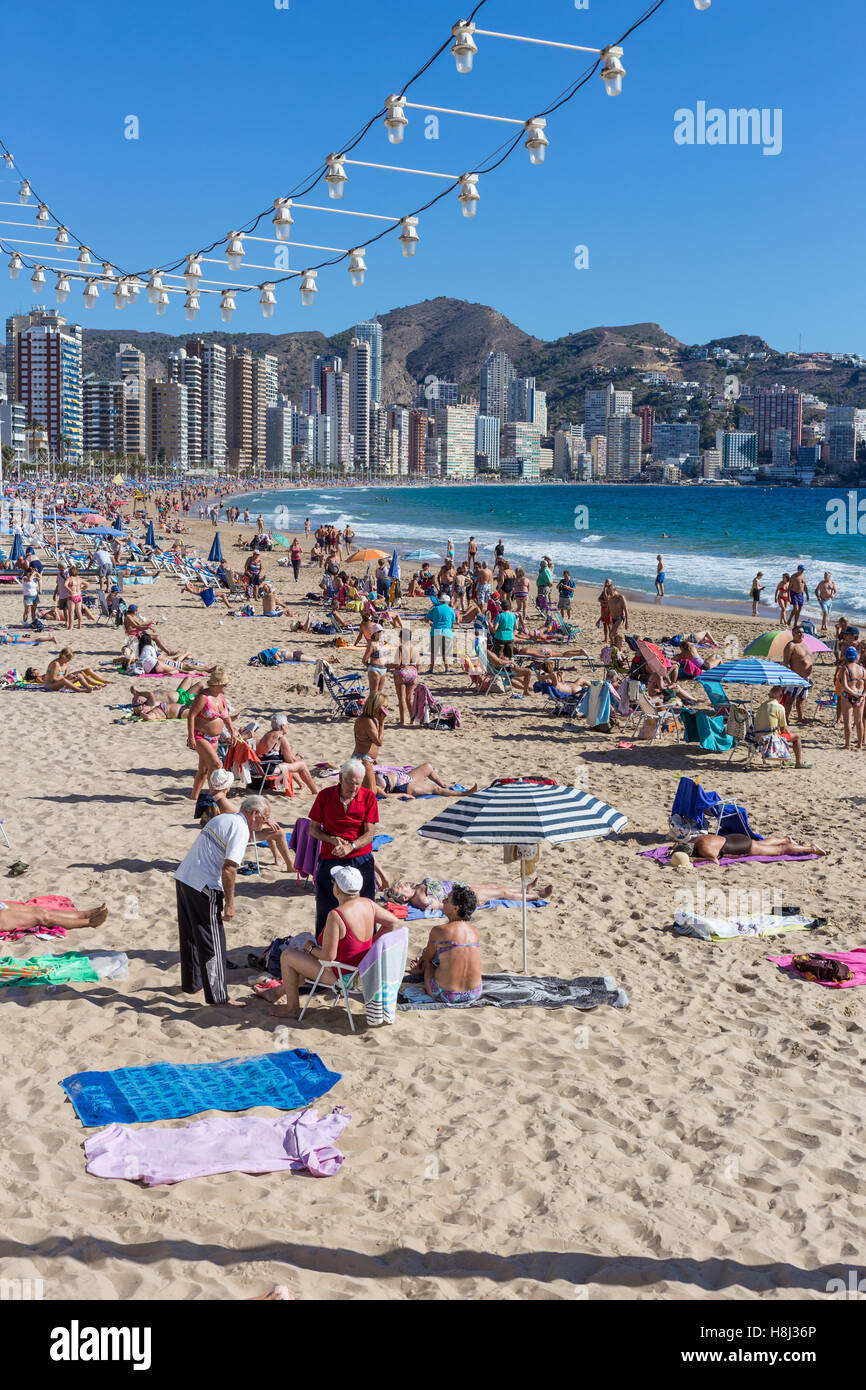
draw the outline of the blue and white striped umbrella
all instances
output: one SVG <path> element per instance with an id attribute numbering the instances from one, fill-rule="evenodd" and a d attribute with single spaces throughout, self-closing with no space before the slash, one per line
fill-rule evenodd
<path id="1" fill-rule="evenodd" d="M 809 686 L 810 682 L 787 667 L 778 663 L 756 658 L 740 658 L 725 662 L 708 670 L 705 676 L 698 679 L 720 683 L 748 686 L 778 686 L 803 688 Z"/>
<path id="2" fill-rule="evenodd" d="M 542 840 L 559 843 L 619 833 L 627 823 L 627 817 L 589 793 L 538 776 L 498 780 L 488 787 L 455 800 L 418 831 L 421 836 L 445 841 L 481 845 L 533 845 Z M 526 879 L 524 867 L 521 860 L 521 879 L 523 903 L 523 972 L 527 970 Z"/>

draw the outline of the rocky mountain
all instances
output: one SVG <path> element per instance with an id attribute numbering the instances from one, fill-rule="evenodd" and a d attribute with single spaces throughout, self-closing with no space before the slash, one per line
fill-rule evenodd
<path id="1" fill-rule="evenodd" d="M 761 337 L 745 334 L 714 340 L 705 347 L 724 347 L 741 356 L 753 352 L 770 353 L 766 361 L 747 361 L 732 368 L 714 359 L 696 360 L 689 357 L 689 348 L 654 323 L 587 328 L 550 342 L 530 336 L 490 306 L 441 297 L 382 313 L 384 353 L 383 392 L 386 401 L 412 403 L 418 388 L 429 376 L 457 382 L 461 391 L 477 395 L 480 368 L 487 351 L 502 350 L 511 356 L 520 375 L 535 375 L 541 388 L 547 390 L 550 423 L 583 419 L 583 389 L 613 380 L 618 387 L 634 389 L 636 405 L 654 394 L 640 379 L 645 372 L 657 371 L 678 379 L 699 381 L 707 398 L 723 392 L 725 375 L 736 370 L 743 391 L 780 382 L 819 395 L 829 402 L 866 406 L 866 369 L 843 363 L 796 361 L 771 348 Z M 114 355 L 120 342 L 132 342 L 147 354 L 149 375 L 162 378 L 167 354 L 183 345 L 190 336 L 249 348 L 255 354 L 270 352 L 278 357 L 281 389 L 296 399 L 309 380 L 309 360 L 315 353 L 346 352 L 351 328 L 329 338 L 315 331 L 279 334 L 218 332 L 178 335 L 122 330 L 84 329 L 84 370 L 105 378 L 114 375 Z"/>

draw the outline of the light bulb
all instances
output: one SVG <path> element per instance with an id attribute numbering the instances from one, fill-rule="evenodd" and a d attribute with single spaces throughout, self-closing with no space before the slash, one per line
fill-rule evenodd
<path id="1" fill-rule="evenodd" d="M 262 310 L 263 318 L 273 318 L 276 305 L 276 297 L 273 283 L 265 283 L 260 287 L 262 291 L 259 302 Z"/>
<path id="2" fill-rule="evenodd" d="M 77 258 L 78 264 L 82 265 L 91 263 L 91 258 L 89 250 L 86 246 L 81 246 Z"/>
<path id="3" fill-rule="evenodd" d="M 604 82 L 609 96 L 616 96 L 622 93 L 622 80 L 625 75 L 626 71 L 620 60 L 623 50 L 615 45 L 602 51 L 602 56 L 604 60 L 601 75 Z"/>
<path id="4" fill-rule="evenodd" d="M 471 217 L 475 215 L 480 198 L 480 194 L 477 188 L 477 174 L 468 174 L 461 177 L 459 199 L 461 203 L 464 217 Z"/>
<path id="5" fill-rule="evenodd" d="M 36 220 L 41 224 L 47 224 L 50 220 L 50 212 L 47 206 L 43 203 L 39 205 L 36 216 Z"/>
<path id="6" fill-rule="evenodd" d="M 185 316 L 188 321 L 194 321 L 200 307 L 199 299 L 194 292 L 188 292 L 185 301 Z"/>
<path id="7" fill-rule="evenodd" d="M 525 146 L 529 152 L 531 163 L 537 165 L 544 162 L 546 151 L 549 141 L 545 134 L 546 122 L 543 118 L 534 118 L 526 123 L 527 136 Z"/>
<path id="8" fill-rule="evenodd" d="M 303 273 L 300 289 L 302 306 L 309 307 L 313 305 L 317 287 L 316 280 L 317 272 L 313 270 L 308 270 Z"/>
<path id="9" fill-rule="evenodd" d="M 46 278 L 44 269 L 41 265 L 37 265 L 34 269 L 31 281 L 32 288 L 34 293 L 40 293 L 46 282 Z"/>
<path id="10" fill-rule="evenodd" d="M 221 316 L 224 323 L 230 322 L 236 306 L 234 295 L 232 291 L 227 290 L 223 292 L 221 300 Z"/>
<path id="11" fill-rule="evenodd" d="M 328 185 L 330 197 L 334 199 L 341 199 L 344 186 L 348 179 L 339 155 L 332 154 L 327 157 L 328 172 L 325 176 L 325 180 Z"/>
<path id="12" fill-rule="evenodd" d="M 405 129 L 408 124 L 408 119 L 405 114 L 405 98 L 392 94 L 386 101 L 387 112 L 383 122 L 387 130 L 389 142 L 393 144 L 402 143 Z"/>
<path id="13" fill-rule="evenodd" d="M 19 202 L 22 204 L 26 204 L 31 196 L 32 191 L 28 181 L 24 178 L 19 187 Z"/>
<path id="14" fill-rule="evenodd" d="M 348 265 L 349 272 L 352 285 L 356 287 L 363 287 L 367 267 L 364 258 L 364 248 L 355 248 L 350 251 L 350 257 Z"/>
<path id="15" fill-rule="evenodd" d="M 452 34 L 455 41 L 451 48 L 451 52 L 455 59 L 458 74 L 466 74 L 471 73 L 473 66 L 473 59 L 477 52 L 477 46 L 472 36 L 476 30 L 473 22 L 461 21 L 452 26 Z"/>
<path id="16" fill-rule="evenodd" d="M 127 284 L 124 280 L 120 280 L 115 289 L 114 293 L 115 309 L 123 311 L 129 302 L 129 293 Z"/>
<path id="17" fill-rule="evenodd" d="M 166 312 L 170 302 L 170 297 L 168 291 L 163 288 L 158 292 L 155 305 L 157 315 L 163 316 Z"/>
<path id="18" fill-rule="evenodd" d="M 229 268 L 234 271 L 240 270 L 242 259 L 245 254 L 242 237 L 240 233 L 236 232 L 230 232 L 226 252 L 226 256 Z"/>
<path id="19" fill-rule="evenodd" d="M 57 277 L 56 288 L 56 298 L 58 303 L 64 303 L 68 297 L 71 291 L 70 280 L 62 273 Z"/>
<path id="20" fill-rule="evenodd" d="M 149 305 L 157 305 L 159 293 L 163 290 L 164 286 L 161 276 L 157 269 L 152 269 L 149 273 L 149 280 L 147 289 Z"/>
<path id="21" fill-rule="evenodd" d="M 94 279 L 88 279 L 84 289 L 84 299 L 85 309 L 92 309 L 99 295 L 98 282 Z"/>
<path id="22" fill-rule="evenodd" d="M 694 0 L 695 8 L 699 11 L 705 11 L 711 7 L 711 0 Z"/>
<path id="23" fill-rule="evenodd" d="M 294 220 L 290 212 L 292 200 L 287 198 L 279 198 L 274 201 L 275 215 L 272 219 L 277 239 L 281 241 L 289 240 L 291 228 Z"/>
<path id="24" fill-rule="evenodd" d="M 14 167 L 14 159 L 12 153 L 7 151 L 3 156 L 3 162 L 5 167 L 10 169 Z"/>
<path id="25" fill-rule="evenodd" d="M 399 240 L 401 244 L 403 256 L 408 258 L 413 256 L 420 239 L 417 229 L 418 218 L 414 217 L 407 217 L 401 220 L 401 229 Z"/>
<path id="26" fill-rule="evenodd" d="M 10 278 L 14 280 L 18 278 L 23 264 L 21 256 L 18 252 L 12 252 L 8 265 Z"/>
<path id="27" fill-rule="evenodd" d="M 55 238 L 55 244 L 65 246 L 69 244 L 69 237 L 67 229 L 63 226 L 59 226 Z"/>
<path id="28" fill-rule="evenodd" d="M 201 270 L 200 257 L 195 255 L 191 255 L 187 257 L 187 262 L 184 274 L 185 278 L 185 284 L 188 291 L 194 291 L 198 286 L 201 279 Z"/>

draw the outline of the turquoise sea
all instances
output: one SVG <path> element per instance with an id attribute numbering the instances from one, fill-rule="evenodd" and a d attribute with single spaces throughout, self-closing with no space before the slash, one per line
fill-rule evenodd
<path id="1" fill-rule="evenodd" d="M 443 555 L 448 538 L 453 539 L 458 557 L 464 559 L 470 534 L 488 556 L 501 536 L 511 561 L 535 569 L 542 555 L 549 554 L 559 574 L 566 566 L 578 582 L 598 586 L 609 574 L 622 590 L 638 595 L 653 595 L 657 553 L 665 559 L 667 597 L 745 603 L 754 573 L 763 569 L 768 606 L 782 573 L 804 564 L 811 593 L 825 570 L 830 570 L 840 592 L 834 611 L 866 616 L 866 534 L 856 533 L 857 495 L 816 488 L 544 485 L 352 486 L 248 494 L 235 500 L 289 535 L 303 534 L 304 517 L 309 517 L 313 531 L 321 522 L 351 523 L 359 541 L 400 553 L 421 548 Z M 866 533 L 866 494 L 859 495 Z M 840 534 L 838 514 L 844 509 L 846 529 Z"/>

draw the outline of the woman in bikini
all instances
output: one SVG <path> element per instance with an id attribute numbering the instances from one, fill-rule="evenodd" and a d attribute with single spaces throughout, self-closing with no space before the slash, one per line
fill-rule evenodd
<path id="1" fill-rule="evenodd" d="M 387 640 L 383 636 L 383 629 L 381 624 L 373 624 L 372 632 L 362 663 L 367 669 L 369 687 L 371 695 L 381 694 L 384 689 L 387 673 L 387 665 L 389 653 Z"/>
<path id="2" fill-rule="evenodd" d="M 74 655 L 69 648 L 63 648 L 49 665 L 47 672 L 44 676 L 34 668 L 29 668 L 25 675 L 25 679 L 43 684 L 46 691 L 72 690 L 76 693 L 90 693 L 111 683 L 98 676 L 91 668 L 81 668 L 76 671 L 70 671 L 68 667 Z"/>
<path id="3" fill-rule="evenodd" d="M 787 609 L 790 602 L 790 594 L 789 587 L 790 577 L 788 573 L 783 573 L 782 579 L 777 586 L 774 596 L 774 602 L 778 605 L 780 614 L 780 625 L 784 628 L 787 624 Z"/>
<path id="4" fill-rule="evenodd" d="M 246 562 L 243 575 L 243 580 L 246 587 L 247 596 L 255 600 L 259 598 L 259 588 L 262 581 L 262 569 L 259 551 L 255 549 Z"/>
<path id="5" fill-rule="evenodd" d="M 141 691 L 131 686 L 133 714 L 147 722 L 160 722 L 167 719 L 185 718 L 187 709 L 193 702 L 199 692 L 200 682 L 199 678 L 184 677 L 177 688 L 176 698 L 159 700 L 152 691 Z"/>
<path id="6" fill-rule="evenodd" d="M 460 797 L 474 793 L 479 788 L 477 783 L 470 788 L 457 790 L 445 783 L 430 762 L 417 766 L 394 767 L 383 765 L 376 765 L 374 771 L 377 793 L 381 795 L 399 795 L 411 797 L 436 796 L 440 795 L 445 796 Z"/>
<path id="7" fill-rule="evenodd" d="M 256 752 L 262 764 L 263 773 L 265 777 L 275 776 L 287 779 L 289 774 L 296 776 L 306 789 L 316 796 L 318 791 L 304 759 L 295 753 L 292 749 L 287 736 L 288 719 L 286 715 L 278 714 L 271 718 L 271 727 L 256 744 Z"/>
<path id="8" fill-rule="evenodd" d="M 377 692 L 369 695 L 365 702 L 361 713 L 355 720 L 353 730 L 355 744 L 353 756 L 361 760 L 365 768 L 365 779 L 363 785 L 375 794 L 376 790 L 374 767 L 379 757 L 383 740 L 385 720 L 388 712 L 384 702 L 384 696 Z"/>
<path id="9" fill-rule="evenodd" d="M 0 902 L 0 932 L 24 933 L 51 927 L 63 927 L 69 929 L 98 927 L 106 921 L 109 911 L 106 904 L 84 911 L 39 907 L 34 905 Z"/>
<path id="10" fill-rule="evenodd" d="M 397 880 L 390 889 L 389 898 L 394 903 L 405 904 L 421 909 L 434 908 L 443 909 L 445 901 L 455 888 L 471 889 L 478 907 L 483 907 L 487 902 L 495 900 L 513 900 L 516 885 L 507 883 L 467 883 L 432 877 L 427 877 L 414 885 L 410 880 Z M 539 888 L 536 875 L 527 885 L 527 891 L 532 895 L 547 899 L 552 895 L 553 885 Z"/>
<path id="11" fill-rule="evenodd" d="M 512 594 L 514 609 L 518 616 L 518 623 L 520 628 L 525 630 L 527 610 L 527 604 L 530 591 L 530 582 L 523 568 L 518 567 L 515 572 Z"/>
<path id="12" fill-rule="evenodd" d="M 83 590 L 82 581 L 76 566 L 72 566 L 69 570 L 66 580 L 67 599 L 66 620 L 67 629 L 71 630 L 73 626 L 73 617 L 79 630 L 82 626 Z"/>
<path id="13" fill-rule="evenodd" d="M 482 986 L 479 933 L 470 920 L 478 905 L 477 898 L 471 888 L 457 883 L 441 905 L 448 924 L 432 927 L 428 941 L 420 956 L 409 964 L 411 974 L 423 971 L 425 992 L 435 1000 L 448 1004 L 470 1003 L 480 997 Z"/>
<path id="14" fill-rule="evenodd" d="M 825 856 L 827 852 L 814 845 L 800 846 L 789 836 L 776 836 L 757 841 L 744 834 L 715 835 L 704 834 L 697 836 L 690 847 L 678 844 L 672 849 L 685 850 L 697 861 L 718 862 L 721 857 L 741 857 L 746 858 L 761 857 L 776 858 L 784 856 L 796 857 Z"/>
<path id="15" fill-rule="evenodd" d="M 414 691 L 418 678 L 419 648 L 411 640 L 401 640 L 399 652 L 399 664 L 393 668 L 393 677 L 397 698 L 400 724 L 405 725 L 411 721 L 411 711 Z"/>
<path id="16" fill-rule="evenodd" d="M 609 607 L 609 601 L 613 588 L 611 579 L 605 579 L 603 588 L 597 600 L 600 606 L 600 621 L 603 631 L 603 641 L 610 644 L 613 621 Z"/>
<path id="17" fill-rule="evenodd" d="M 321 935 L 318 939 L 311 935 L 281 953 L 282 988 L 268 991 L 268 999 L 285 997 L 285 1004 L 272 1009 L 277 1017 L 297 1019 L 300 1013 L 299 986 L 302 980 L 315 980 L 321 968 L 320 961 L 335 961 L 350 967 L 357 967 L 378 936 L 403 926 L 402 922 L 391 913 L 368 898 L 360 896 L 363 881 L 360 871 L 348 863 L 332 867 L 333 889 L 338 906 L 328 913 Z M 322 983 L 336 984 L 335 973 L 329 969 L 322 973 Z"/>
<path id="18" fill-rule="evenodd" d="M 226 672 L 221 668 L 215 666 L 205 686 L 188 708 L 187 716 L 188 734 L 188 747 L 198 755 L 198 767 L 189 799 L 196 801 L 210 774 L 221 765 L 217 749 L 219 736 L 225 728 L 233 745 L 239 738 L 232 722 L 225 695 L 226 683 Z"/>

